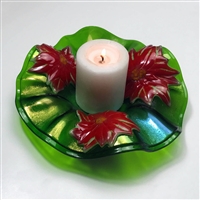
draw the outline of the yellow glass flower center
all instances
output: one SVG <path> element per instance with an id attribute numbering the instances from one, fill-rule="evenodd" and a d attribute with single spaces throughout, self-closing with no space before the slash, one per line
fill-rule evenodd
<path id="1" fill-rule="evenodd" d="M 106 119 L 106 118 L 102 116 L 96 119 L 96 123 L 99 124 L 103 123 Z"/>
<path id="2" fill-rule="evenodd" d="M 139 69 L 134 69 L 131 73 L 131 78 L 134 80 L 138 80 L 142 78 L 143 76 L 144 78 L 144 76 L 146 73 L 147 72 L 143 69 L 141 69 L 137 70 Z"/>
<path id="3" fill-rule="evenodd" d="M 60 62 L 63 64 L 67 64 L 67 60 L 61 53 L 60 55 Z"/>

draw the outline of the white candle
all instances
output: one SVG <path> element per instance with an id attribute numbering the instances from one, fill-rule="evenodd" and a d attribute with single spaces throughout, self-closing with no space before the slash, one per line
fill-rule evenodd
<path id="1" fill-rule="evenodd" d="M 85 111 L 89 113 L 93 113 L 102 112 L 108 110 L 118 110 L 121 106 L 123 102 L 124 98 L 125 86 L 129 59 L 128 52 L 125 47 L 118 43 L 110 40 L 102 39 L 96 39 L 88 42 L 84 44 L 78 49 L 76 57 L 77 66 L 76 67 L 76 100 L 78 105 Z"/>

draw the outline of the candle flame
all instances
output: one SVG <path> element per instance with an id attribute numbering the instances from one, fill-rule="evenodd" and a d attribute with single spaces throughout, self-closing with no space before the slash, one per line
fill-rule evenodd
<path id="1" fill-rule="evenodd" d="M 106 55 L 106 51 L 107 50 L 103 49 L 100 56 L 102 60 L 101 59 L 100 63 L 104 63 L 105 55 Z"/>
<path id="2" fill-rule="evenodd" d="M 101 53 L 101 56 L 105 57 L 106 53 L 106 49 L 103 49 Z"/>

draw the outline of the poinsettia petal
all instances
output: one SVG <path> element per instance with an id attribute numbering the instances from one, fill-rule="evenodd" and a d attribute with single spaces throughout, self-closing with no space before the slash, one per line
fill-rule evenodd
<path id="1" fill-rule="evenodd" d="M 165 77 L 163 77 L 159 79 L 163 79 L 168 85 L 178 85 L 181 83 L 174 77 L 169 77 L 171 78 Z"/>
<path id="2" fill-rule="evenodd" d="M 50 64 L 53 64 L 55 62 L 55 58 L 51 55 L 47 53 L 42 53 L 38 55 L 35 59 L 35 63 L 32 68 L 29 69 L 29 71 L 35 72 L 44 73 L 49 69 L 47 68 L 54 66 Z"/>
<path id="3" fill-rule="evenodd" d="M 53 89 L 55 89 L 55 91 L 59 91 L 63 89 L 65 86 L 65 82 L 60 78 L 55 78 L 57 79 L 53 79 L 51 82 L 51 86 L 52 84 Z"/>
<path id="4" fill-rule="evenodd" d="M 82 121 L 89 121 L 89 117 L 83 112 L 81 110 L 77 110 L 77 114 L 81 122 Z"/>
<path id="5" fill-rule="evenodd" d="M 47 52 L 51 54 L 57 55 L 57 51 L 51 46 L 46 44 L 42 44 L 40 45 L 36 45 L 36 47 L 39 51 L 39 52 L 43 53 L 41 52 Z"/>
<path id="6" fill-rule="evenodd" d="M 55 62 L 55 60 L 59 58 L 57 54 L 54 53 L 56 52 L 43 52 L 39 53 L 36 57 L 37 62 L 38 61 L 41 61 L 52 62 L 50 63 Z"/>
<path id="7" fill-rule="evenodd" d="M 44 44 L 40 45 L 37 45 L 37 50 L 38 48 L 39 53 L 36 57 L 35 60 L 36 58 L 36 62 L 39 61 L 45 61 L 43 62 L 47 61 L 45 62 L 51 61 L 51 63 L 53 63 L 59 60 L 59 51 L 56 50 L 51 46 Z"/>
<path id="8" fill-rule="evenodd" d="M 97 144 L 97 140 L 96 142 L 95 138 L 92 138 L 91 140 L 86 143 L 83 143 L 84 147 L 84 149 L 82 150 L 87 151 L 93 147 Z"/>
<path id="9" fill-rule="evenodd" d="M 139 130 L 137 126 L 129 119 L 127 117 L 125 113 L 119 112 L 112 112 L 114 113 L 112 114 L 116 116 L 111 118 L 108 121 L 106 124 L 107 126 L 112 125 L 112 129 L 115 130 L 119 129 L 118 130 L 122 133 L 125 133 L 130 132 L 131 134 L 132 129 L 136 129 Z M 111 117 L 112 116 L 111 114 L 110 118 Z"/>
<path id="10" fill-rule="evenodd" d="M 71 52 L 71 49 L 68 47 L 65 48 L 61 50 L 61 54 L 65 55 L 66 58 L 68 58 L 67 61 L 69 64 L 74 65 L 75 65 L 75 61 L 74 57 Z"/>
<path id="11" fill-rule="evenodd" d="M 98 142 L 98 144 L 102 147 L 107 144 L 109 140 L 109 136 L 108 134 L 110 130 L 106 127 L 104 123 L 101 125 L 100 124 L 96 130 L 95 128 L 95 138 Z"/>
<path id="12" fill-rule="evenodd" d="M 129 132 L 134 129 L 139 131 L 139 130 L 138 126 L 131 121 L 131 120 L 128 119 L 124 120 L 126 119 L 123 119 L 119 120 L 120 124 L 119 122 L 120 128 L 122 128 L 124 131 Z"/>
<path id="13" fill-rule="evenodd" d="M 77 128 L 73 129 L 72 133 L 74 137 L 78 140 L 78 142 L 82 144 L 82 143 L 86 143 L 90 140 L 92 139 L 90 138 L 95 138 L 95 131 L 94 131 L 96 127 L 95 125 L 88 127 L 90 128 L 85 129 L 79 125 L 78 124 Z"/>
<path id="14" fill-rule="evenodd" d="M 150 87 L 149 85 L 148 91 L 146 90 L 148 94 L 148 96 L 147 94 L 149 105 L 155 96 L 159 96 L 165 103 L 169 105 L 170 101 L 170 98 L 169 93 L 167 88 L 162 86 L 163 85 L 154 85 L 156 86 L 151 85 Z"/>
<path id="15" fill-rule="evenodd" d="M 179 72 L 178 71 L 167 66 L 165 65 L 167 64 L 155 64 L 150 70 L 149 68 L 148 74 L 152 74 L 159 77 L 166 76 L 173 76 L 179 74 Z"/>
<path id="16" fill-rule="evenodd" d="M 152 100 L 150 97 L 149 99 L 143 87 L 141 88 L 140 89 L 138 95 L 136 94 L 137 95 L 132 94 L 131 98 L 131 102 L 133 103 L 138 99 L 140 99 L 144 101 L 145 103 L 150 104 Z"/>
<path id="17" fill-rule="evenodd" d="M 31 72 L 44 73 L 46 70 L 47 69 L 49 68 L 49 65 L 45 63 L 41 62 L 37 62 L 37 64 L 36 64 L 31 68 L 27 71 Z"/>
<path id="18" fill-rule="evenodd" d="M 93 138 L 95 138 L 95 135 L 92 136 L 90 131 L 84 131 L 86 130 L 82 131 L 80 133 L 80 131 L 76 133 L 77 132 L 73 133 L 78 137 L 76 137 L 79 143 L 82 144 L 87 143 Z"/>
<path id="19" fill-rule="evenodd" d="M 84 113 L 82 111 L 78 110 L 77 112 L 78 118 L 79 116 L 80 122 L 78 123 L 78 127 L 73 130 L 72 132 L 75 137 L 80 141 L 78 142 L 84 143 L 88 142 L 87 141 L 88 134 L 96 128 L 96 123 L 95 125 L 93 118 L 90 122 L 89 116 L 88 116 Z M 95 136 L 90 135 L 89 137 L 91 138 Z"/>
<path id="20" fill-rule="evenodd" d="M 157 79 L 150 81 L 145 84 L 141 84 L 137 87 L 135 87 L 135 91 L 137 92 L 132 93 L 131 99 L 132 101 L 133 102 L 140 98 L 141 99 L 146 103 L 150 105 L 155 96 L 159 96 L 167 105 L 170 105 L 170 96 L 168 88 L 168 84 L 165 79 Z"/>
<path id="21" fill-rule="evenodd" d="M 48 77 L 48 81 L 50 82 L 54 80 L 52 79 L 56 79 L 54 78 L 59 77 L 58 74 L 59 76 L 59 71 L 54 69 L 53 67 L 49 66 L 48 65 L 48 69 L 46 69 L 45 75 L 46 73 Z"/>

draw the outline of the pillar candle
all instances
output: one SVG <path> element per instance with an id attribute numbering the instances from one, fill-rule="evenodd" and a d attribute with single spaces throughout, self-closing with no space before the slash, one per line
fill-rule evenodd
<path id="1" fill-rule="evenodd" d="M 129 59 L 128 52 L 125 47 L 118 43 L 114 41 L 105 39 L 96 39 L 85 43 L 78 49 L 76 57 L 76 101 L 79 106 L 83 110 L 88 113 L 95 113 L 102 112 L 108 110 L 118 110 L 121 106 L 124 100 L 124 96 L 128 64 Z"/>

